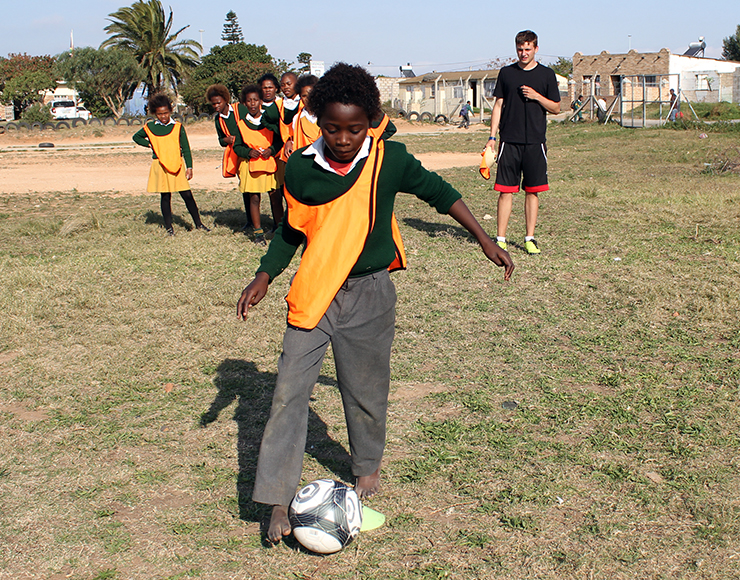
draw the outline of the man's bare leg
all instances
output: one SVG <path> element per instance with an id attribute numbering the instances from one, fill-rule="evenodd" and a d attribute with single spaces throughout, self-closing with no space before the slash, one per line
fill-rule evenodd
<path id="1" fill-rule="evenodd" d="M 289 535 L 292 531 L 288 515 L 288 506 L 278 505 L 274 505 L 267 534 L 267 536 L 270 542 L 277 543 L 285 536 Z"/>
<path id="2" fill-rule="evenodd" d="M 538 216 L 539 199 L 537 193 L 525 193 L 525 220 L 526 236 L 534 237 L 535 227 L 537 222 Z"/>
<path id="3" fill-rule="evenodd" d="M 380 466 L 372 475 L 358 477 L 355 486 L 355 490 L 361 500 L 367 499 L 375 495 L 380 489 Z"/>
<path id="4" fill-rule="evenodd" d="M 506 238 L 506 233 L 510 216 L 512 211 L 513 197 L 513 193 L 500 193 L 497 206 L 497 236 Z"/>

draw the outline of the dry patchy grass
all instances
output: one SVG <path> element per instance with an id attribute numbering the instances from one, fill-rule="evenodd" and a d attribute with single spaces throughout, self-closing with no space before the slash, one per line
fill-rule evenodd
<path id="1" fill-rule="evenodd" d="M 370 504 L 388 516 L 387 525 L 362 536 L 341 554 L 320 559 L 292 542 L 267 548 L 258 528 L 266 512 L 249 501 L 258 444 L 268 409 L 284 323 L 284 296 L 292 269 L 279 278 L 246 325 L 234 318 L 235 301 L 262 253 L 238 232 L 241 222 L 239 195 L 195 191 L 211 233 L 185 232 L 183 220 L 174 239 L 164 237 L 155 197 L 120 198 L 48 193 L 0 198 L 0 441 L 6 451 L 0 462 L 0 578 L 303 578 L 391 579 L 438 578 L 737 578 L 740 524 L 738 399 L 740 395 L 739 176 L 702 174 L 704 160 L 731 145 L 731 136 L 715 134 L 700 142 L 695 133 L 563 125 L 550 131 L 551 192 L 542 195 L 539 257 L 525 256 L 516 238 L 524 232 L 521 200 L 517 198 L 509 233 L 518 270 L 508 285 L 458 226 L 411 197 L 399 196 L 397 211 L 410 259 L 410 270 L 394 275 L 399 297 L 384 493 Z M 319 477 L 347 478 L 345 430 L 330 355 L 313 398 L 304 475 L 307 481 Z M 495 214 L 495 196 L 472 168 L 442 172 L 461 190 L 475 215 Z M 411 150 L 465 151 L 469 136 L 410 138 Z"/>

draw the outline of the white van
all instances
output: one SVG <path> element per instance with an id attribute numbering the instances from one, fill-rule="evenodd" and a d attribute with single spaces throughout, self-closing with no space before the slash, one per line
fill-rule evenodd
<path id="1" fill-rule="evenodd" d="M 65 119 L 70 119 L 81 118 L 87 120 L 91 117 L 91 113 L 83 106 L 76 106 L 73 100 L 55 100 L 50 103 L 50 111 L 54 119 L 58 120 Z"/>

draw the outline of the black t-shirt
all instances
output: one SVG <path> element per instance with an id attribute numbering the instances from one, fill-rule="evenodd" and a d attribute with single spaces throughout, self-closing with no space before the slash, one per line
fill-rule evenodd
<path id="1" fill-rule="evenodd" d="M 529 144 L 544 143 L 546 139 L 546 110 L 536 101 L 525 99 L 520 89 L 522 85 L 529 86 L 548 99 L 560 103 L 560 95 L 557 81 L 554 71 L 548 67 L 540 64 L 529 70 L 524 70 L 515 63 L 500 69 L 493 97 L 502 98 L 504 103 L 499 126 L 500 138 L 502 142 Z"/>

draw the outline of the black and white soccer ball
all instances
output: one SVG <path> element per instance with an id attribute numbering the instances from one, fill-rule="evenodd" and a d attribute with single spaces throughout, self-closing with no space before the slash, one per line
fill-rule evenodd
<path id="1" fill-rule="evenodd" d="M 351 543 L 359 533 L 362 523 L 362 508 L 358 495 L 354 490 L 343 483 L 327 479 L 321 479 L 309 483 L 296 494 L 289 507 L 289 520 L 295 537 L 303 546 L 316 553 L 328 554 L 337 552 Z"/>

